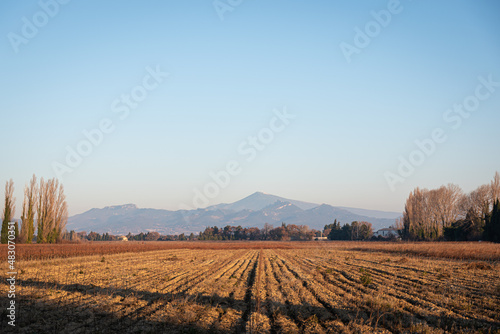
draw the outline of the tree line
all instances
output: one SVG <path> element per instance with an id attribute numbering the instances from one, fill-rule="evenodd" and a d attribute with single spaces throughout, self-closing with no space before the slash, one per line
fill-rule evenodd
<path id="1" fill-rule="evenodd" d="M 35 174 L 26 186 L 25 185 L 20 228 L 18 222 L 15 223 L 15 232 L 16 240 L 21 243 L 32 243 L 35 238 L 35 220 L 36 222 L 36 243 L 56 243 L 62 240 L 68 217 L 68 210 L 63 185 L 55 178 L 47 180 L 41 178 L 38 184 Z M 8 223 L 13 221 L 15 210 L 14 183 L 11 178 L 5 185 L 5 194 L 4 209 L 2 218 L 1 243 L 7 243 L 8 227 Z"/>
<path id="2" fill-rule="evenodd" d="M 127 240 L 132 241 L 193 241 L 197 240 L 201 241 L 262 240 L 287 241 L 304 241 L 311 240 L 316 236 L 321 235 L 321 231 L 314 230 L 305 225 L 298 225 L 282 223 L 281 226 L 273 227 L 273 225 L 266 223 L 262 229 L 255 227 L 229 226 L 221 227 L 214 226 L 212 227 L 206 227 L 204 231 L 200 231 L 196 236 L 193 232 L 188 235 L 183 233 L 178 235 L 162 235 L 157 232 L 138 233 L 134 235 L 129 232 L 126 236 Z M 64 235 L 64 239 L 72 241 L 113 241 L 122 240 L 121 237 L 104 233 L 100 234 L 95 232 L 85 233 L 72 231 Z"/>
<path id="3" fill-rule="evenodd" d="M 500 176 L 497 171 L 490 184 L 485 184 L 468 193 L 464 193 L 459 186 L 452 184 L 429 190 L 416 188 L 412 191 L 406 201 L 403 217 L 396 225 L 400 230 L 401 237 L 405 240 L 428 241 L 435 240 L 468 241 L 484 240 L 496 242 L 500 242 Z"/>
<path id="4" fill-rule="evenodd" d="M 301 241 L 312 240 L 317 235 L 318 231 L 311 229 L 306 225 L 287 224 L 283 222 L 281 226 L 275 227 L 267 222 L 262 229 L 255 227 L 244 228 L 240 226 L 231 226 L 227 225 L 223 229 L 216 226 L 207 228 L 197 236 L 197 240 L 262 240 L 285 241 Z"/>
<path id="5" fill-rule="evenodd" d="M 152 231 L 145 233 L 141 232 L 134 235 L 130 232 L 125 236 L 127 241 L 177 241 L 190 240 L 194 240 L 194 234 L 191 232 L 191 236 L 187 237 L 183 234 L 179 235 L 162 235 L 158 232 L 154 231 Z M 91 231 L 88 235 L 84 232 L 76 233 L 76 237 L 69 237 L 71 241 L 85 240 L 90 241 L 119 241 L 123 240 L 123 236 L 110 235 L 108 232 L 100 234 L 96 232 Z M 74 231 L 71 231 L 69 236 L 73 235 Z"/>
<path id="6" fill-rule="evenodd" d="M 63 234 L 63 240 L 74 242 L 82 242 L 90 241 L 94 242 L 105 241 L 124 241 L 123 237 L 125 237 L 127 241 L 182 241 L 191 240 L 193 241 L 197 239 L 194 233 L 191 233 L 188 237 L 183 233 L 179 235 L 162 235 L 158 232 L 154 231 L 146 232 L 148 233 L 141 232 L 135 235 L 130 232 L 125 236 L 121 235 L 113 235 L 106 232 L 101 234 L 97 232 L 92 231 L 88 234 L 84 231 L 80 232 L 76 232 L 73 230 Z"/>
<path id="7" fill-rule="evenodd" d="M 325 225 L 324 230 L 324 235 L 326 235 L 329 240 L 370 240 L 373 236 L 373 231 L 372 224 L 364 221 L 359 222 L 354 220 L 351 224 L 347 223 L 342 226 L 340 225 L 342 224 L 335 219 L 333 224 Z"/>

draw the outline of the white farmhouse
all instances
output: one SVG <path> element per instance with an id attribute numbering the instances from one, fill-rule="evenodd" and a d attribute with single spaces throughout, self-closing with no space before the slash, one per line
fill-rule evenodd
<path id="1" fill-rule="evenodd" d="M 395 237 L 399 237 L 398 230 L 393 228 L 383 228 L 373 233 L 373 236 L 377 237 L 378 236 L 384 237 L 385 238 L 389 238 L 391 235 Z"/>

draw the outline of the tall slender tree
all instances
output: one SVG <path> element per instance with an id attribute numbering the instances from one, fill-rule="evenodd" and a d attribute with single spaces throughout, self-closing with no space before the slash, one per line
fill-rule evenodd
<path id="1" fill-rule="evenodd" d="M 436 205 L 437 209 L 437 217 L 436 217 L 439 222 L 441 228 L 445 228 L 451 226 L 451 224 L 457 220 L 460 214 L 460 201 L 463 196 L 463 192 L 461 188 L 457 185 L 453 184 L 448 184 L 447 186 L 443 186 L 438 189 L 438 197 Z"/>
<path id="2" fill-rule="evenodd" d="M 498 171 L 495 174 L 494 179 L 492 180 L 490 185 L 491 189 L 491 201 L 493 204 L 498 200 L 500 200 L 500 175 Z"/>
<path id="3" fill-rule="evenodd" d="M 54 223 L 52 234 L 52 242 L 59 242 L 62 240 L 62 236 L 65 230 L 68 217 L 68 212 L 67 208 L 66 197 L 64 193 L 64 188 L 62 184 L 59 184 L 57 191 L 55 200 Z"/>
<path id="4" fill-rule="evenodd" d="M 12 221 L 15 211 L 15 198 L 13 197 L 14 187 L 14 183 L 12 179 L 6 182 L 5 191 L 5 203 L 3 215 L 1 234 L 1 243 L 8 243 L 8 223 Z"/>
<path id="5" fill-rule="evenodd" d="M 46 181 L 42 178 L 40 181 L 38 196 L 37 219 L 38 228 L 37 237 L 37 243 L 54 243 L 60 241 L 67 221 L 67 208 L 66 199 L 64 193 L 64 189 L 57 179 L 50 179 Z"/>
<path id="6" fill-rule="evenodd" d="M 405 209 L 403 213 L 403 223 L 402 238 L 406 240 L 426 240 L 430 234 L 429 231 L 429 211 L 427 206 L 428 198 L 428 189 L 421 189 L 417 187 L 409 196 L 407 200 L 406 199 Z"/>
<path id="7" fill-rule="evenodd" d="M 47 207 L 46 202 L 47 193 L 46 184 L 42 176 L 40 182 L 37 203 L 37 243 L 46 243 L 45 234 L 45 227 L 48 214 L 46 211 Z"/>
<path id="8" fill-rule="evenodd" d="M 23 206 L 22 220 L 21 231 L 21 242 L 31 243 L 33 239 L 35 230 L 34 225 L 38 192 L 36 177 L 34 174 L 29 185 L 25 186 Z"/>
<path id="9" fill-rule="evenodd" d="M 489 241 L 500 242 L 500 201 L 497 199 L 494 203 L 492 211 L 490 216 L 489 216 L 485 226 L 484 233 L 484 238 Z"/>

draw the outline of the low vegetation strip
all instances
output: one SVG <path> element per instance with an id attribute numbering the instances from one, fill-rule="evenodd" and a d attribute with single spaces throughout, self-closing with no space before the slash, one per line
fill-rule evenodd
<path id="1" fill-rule="evenodd" d="M 485 242 L 366 242 L 340 241 L 302 242 L 257 241 L 249 242 L 242 241 L 230 242 L 199 242 L 181 241 L 177 242 L 95 242 L 68 244 L 19 244 L 16 248 L 16 255 L 18 260 L 52 259 L 94 255 L 100 255 L 136 252 L 144 252 L 162 250 L 186 249 L 190 250 L 245 249 L 339 249 L 368 252 L 378 252 L 398 254 L 408 256 L 417 256 L 480 261 L 500 261 L 500 244 Z M 0 245 L 0 260 L 5 261 L 7 257 L 7 245 Z"/>
<path id="2" fill-rule="evenodd" d="M 22 260 L 51 259 L 95 255 L 96 254 L 102 255 L 123 253 L 178 249 L 226 249 L 230 250 L 237 249 L 285 249 L 300 248 L 314 246 L 314 243 L 299 242 L 263 241 L 257 241 L 247 242 L 243 241 L 207 242 L 200 241 L 192 242 L 187 241 L 151 242 L 93 242 L 77 243 L 55 244 L 20 244 L 16 245 L 16 259 Z M 7 260 L 7 245 L 0 245 L 0 260 Z"/>
<path id="3" fill-rule="evenodd" d="M 357 251 L 379 252 L 399 254 L 403 255 L 431 257 L 454 259 L 467 260 L 500 261 L 500 244 L 485 242 L 425 242 L 391 243 L 366 242 L 362 243 L 346 243 L 342 248 Z"/>

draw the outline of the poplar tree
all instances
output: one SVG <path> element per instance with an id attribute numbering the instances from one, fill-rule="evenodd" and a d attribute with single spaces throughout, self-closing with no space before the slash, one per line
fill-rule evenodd
<path id="1" fill-rule="evenodd" d="M 21 241 L 29 244 L 33 240 L 35 228 L 34 225 L 38 192 L 38 189 L 36 181 L 36 177 L 34 174 L 29 185 L 25 186 L 23 206 L 22 222 L 21 227 Z"/>
<path id="2" fill-rule="evenodd" d="M 14 183 L 12 179 L 6 182 L 5 191 L 5 203 L 3 215 L 1 234 L 1 243 L 5 245 L 8 241 L 8 223 L 12 221 L 15 211 L 15 198 L 13 197 L 14 187 Z"/>

